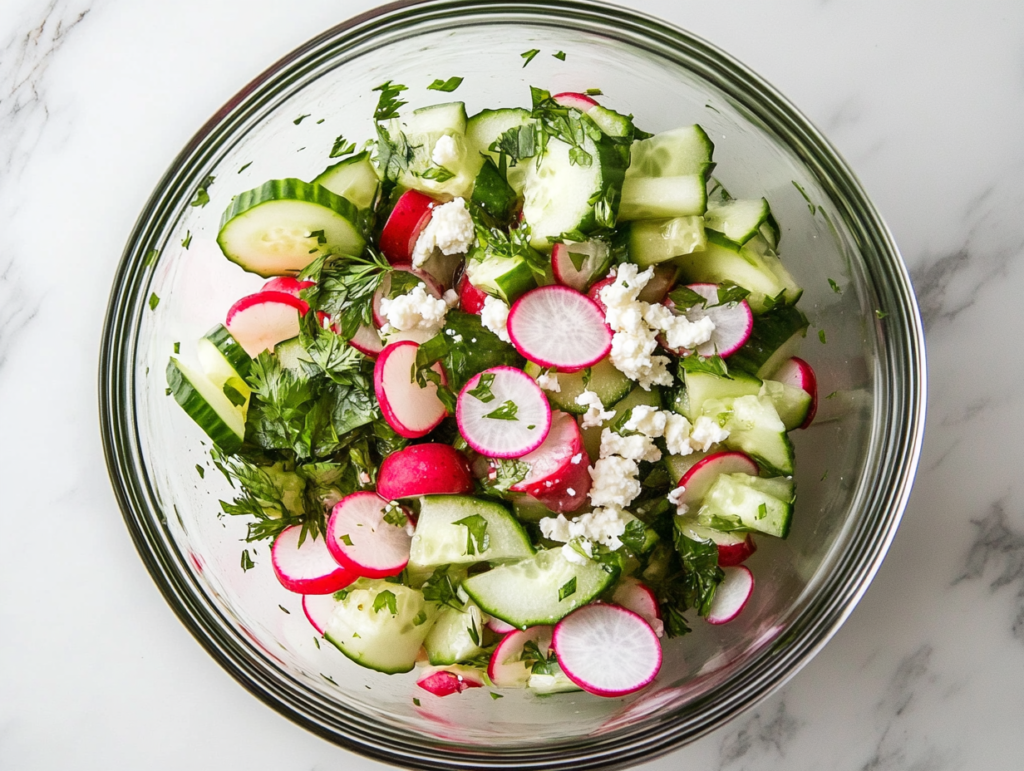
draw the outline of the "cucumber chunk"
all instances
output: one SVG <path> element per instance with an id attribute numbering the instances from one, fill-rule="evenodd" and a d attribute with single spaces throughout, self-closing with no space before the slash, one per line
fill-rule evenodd
<path id="1" fill-rule="evenodd" d="M 343 160 L 329 167 L 312 181 L 348 200 L 361 209 L 371 208 L 376 197 L 379 186 L 379 179 L 369 157 L 369 152 L 364 151 Z"/>
<path id="2" fill-rule="evenodd" d="M 793 475 L 794 448 L 787 435 L 785 425 L 780 418 L 770 398 L 766 396 L 748 395 L 735 398 L 705 400 L 701 413 L 725 423 L 724 427 L 730 432 L 724 443 L 726 447 L 744 452 L 755 460 L 762 469 L 775 476 Z"/>
<path id="3" fill-rule="evenodd" d="M 712 161 L 714 146 L 707 134 L 699 125 L 692 125 L 660 133 L 646 139 L 634 142 L 631 149 L 631 162 L 626 177 L 669 177 L 702 173 Z"/>
<path id="4" fill-rule="evenodd" d="M 707 372 L 693 372 L 685 371 L 684 376 L 687 398 L 687 411 L 682 413 L 692 422 L 703 413 L 702 408 L 705 402 L 715 399 L 726 399 L 749 395 L 757 395 L 760 391 L 762 383 L 758 378 L 740 371 L 733 371 L 726 377 Z"/>
<path id="5" fill-rule="evenodd" d="M 734 243 L 742 245 L 760 233 L 760 229 L 770 216 L 770 209 L 766 199 L 734 199 L 718 205 L 709 205 L 705 217 L 705 224 L 708 229 L 721 233 Z"/>
<path id="6" fill-rule="evenodd" d="M 479 156 L 470 151 L 465 135 L 467 124 L 465 105 L 461 102 L 451 102 L 418 109 L 401 118 L 392 119 L 388 125 L 388 134 L 394 138 L 399 131 L 404 134 L 408 145 L 413 151 L 413 156 L 406 170 L 400 175 L 399 184 L 404 187 L 419 190 L 434 196 L 440 195 L 468 197 L 472 190 L 474 179 L 480 167 Z M 453 157 L 440 165 L 434 162 L 433 157 L 438 141 L 447 135 L 454 145 Z"/>
<path id="7" fill-rule="evenodd" d="M 601 594 L 616 579 L 616 572 L 608 570 L 598 563 L 589 560 L 580 566 L 568 561 L 561 555 L 561 547 L 539 552 L 532 558 L 500 566 L 489 571 L 472 576 L 463 583 L 464 590 L 485 612 L 522 629 L 539 624 L 554 624 L 574 609 L 586 604 Z M 560 591 L 574 583 L 576 589 L 559 600 Z"/>
<path id="8" fill-rule="evenodd" d="M 798 354 L 801 340 L 805 337 L 809 323 L 807 317 L 798 308 L 783 305 L 775 308 L 755 318 L 754 325 L 750 336 L 744 346 L 729 358 L 729 365 L 732 370 L 741 369 L 764 379 L 773 375 L 786 360 Z"/>
<path id="9" fill-rule="evenodd" d="M 739 473 L 719 476 L 706 494 L 696 520 L 702 525 L 725 531 L 741 529 L 751 530 L 786 539 L 790 528 L 794 497 L 792 480 L 780 478 L 764 479 Z"/>
<path id="10" fill-rule="evenodd" d="M 241 409 L 230 401 L 223 390 L 202 374 L 194 371 L 172 356 L 166 371 L 168 385 L 176 401 L 223 452 L 232 453 L 239 449 L 244 438 L 245 420 Z"/>
<path id="11" fill-rule="evenodd" d="M 483 637 L 484 622 L 480 608 L 470 601 L 462 610 L 447 606 L 442 608 L 424 641 L 429 661 L 433 665 L 449 665 L 472 658 L 484 652 L 479 644 Z"/>
<path id="12" fill-rule="evenodd" d="M 421 646 L 434 620 L 435 611 L 419 590 L 382 580 L 360 579 L 337 595 L 343 595 L 327 624 L 324 636 L 346 656 L 362 666 L 389 674 L 412 671 Z"/>
<path id="13" fill-rule="evenodd" d="M 643 268 L 704 250 L 706 246 L 706 237 L 703 219 L 697 215 L 664 219 L 647 220 L 630 223 L 628 230 L 628 250 L 631 260 Z"/>
<path id="14" fill-rule="evenodd" d="M 239 194 L 223 214 L 217 241 L 225 256 L 247 271 L 266 277 L 299 272 L 321 254 L 360 255 L 366 243 L 358 228 L 358 211 L 352 203 L 319 185 L 295 179 L 270 180 L 258 188 Z"/>
<path id="15" fill-rule="evenodd" d="M 500 298 L 510 305 L 523 294 L 536 287 L 536 278 L 533 270 L 525 258 L 519 255 L 503 256 L 477 249 L 471 252 L 466 268 L 466 275 L 472 284 L 486 293 Z"/>
<path id="16" fill-rule="evenodd" d="M 633 382 L 613 365 L 607 357 L 590 368 L 590 380 L 588 388 L 600 398 L 604 408 L 608 409 L 626 396 L 633 387 Z M 586 369 L 571 373 L 556 373 L 560 391 L 544 391 L 552 407 L 565 412 L 578 415 L 587 412 L 587 407 L 577 403 L 576 398 L 583 393 Z M 525 368 L 525 372 L 536 379 L 542 371 L 541 366 L 529 361 Z"/>
<path id="17" fill-rule="evenodd" d="M 772 380 L 764 380 L 759 395 L 764 395 L 770 398 L 787 431 L 795 430 L 805 422 L 812 403 L 812 398 L 809 393 L 798 387 Z"/>
<path id="18" fill-rule="evenodd" d="M 468 119 L 466 130 L 466 139 L 470 157 L 483 161 L 481 154 L 491 158 L 497 165 L 500 155 L 489 150 L 490 145 L 509 129 L 528 124 L 533 120 L 529 110 L 520 108 L 507 108 L 492 110 L 484 110 Z M 508 183 L 518 195 L 522 194 L 525 183 L 525 177 L 529 160 L 507 168 L 507 177 Z"/>
<path id="19" fill-rule="evenodd" d="M 302 366 L 302 362 L 312 362 L 313 360 L 302 345 L 299 337 L 295 337 L 277 344 L 274 349 L 274 354 L 277 358 L 281 366 L 288 369 L 301 370 Z"/>
<path id="20" fill-rule="evenodd" d="M 623 181 L 618 214 L 619 221 L 666 218 L 701 215 L 705 213 L 707 200 L 705 180 L 703 173 L 661 177 L 646 177 L 632 176 Z"/>
<path id="21" fill-rule="evenodd" d="M 479 562 L 529 558 L 534 552 L 529 539 L 519 522 L 502 506 L 496 502 L 464 496 L 450 495 L 433 495 L 418 498 L 419 511 L 415 533 L 412 539 L 409 565 L 410 573 L 421 574 L 428 573 L 442 565 L 471 564 Z M 455 523 L 479 515 L 486 523 L 483 544 L 474 538 L 468 525 Z"/>
<path id="22" fill-rule="evenodd" d="M 222 390 L 231 402 L 242 408 L 243 416 L 245 415 L 246 400 L 252 391 L 245 380 L 251 365 L 252 359 L 224 326 L 219 324 L 208 332 L 197 342 L 197 353 L 200 365 L 204 373 L 213 384 Z"/>

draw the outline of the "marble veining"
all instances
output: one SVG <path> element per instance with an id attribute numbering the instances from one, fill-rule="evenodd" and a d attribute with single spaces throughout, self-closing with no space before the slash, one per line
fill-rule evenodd
<path id="1" fill-rule="evenodd" d="M 751 717 L 743 719 L 741 728 L 725 738 L 721 744 L 719 769 L 742 769 L 746 760 L 757 758 L 763 762 L 764 758 L 781 759 L 785 758 L 788 745 L 796 736 L 802 724 L 787 712 L 785 700 L 779 699 L 770 701 L 767 706 L 757 709 Z"/>
<path id="2" fill-rule="evenodd" d="M 989 573 L 996 574 L 989 584 L 990 593 L 994 595 L 1003 587 L 1016 585 L 1015 604 L 1015 614 L 1012 620 L 1011 631 L 1017 641 L 1024 643 L 1024 529 L 1015 528 L 1008 519 L 1003 501 L 996 501 L 989 508 L 988 512 L 978 519 L 971 519 L 976 533 L 967 555 L 963 571 L 953 584 L 983 578 Z"/>

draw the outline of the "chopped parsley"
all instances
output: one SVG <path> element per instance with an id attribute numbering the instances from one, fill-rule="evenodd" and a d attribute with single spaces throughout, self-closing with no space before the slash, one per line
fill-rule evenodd
<path id="1" fill-rule="evenodd" d="M 252 165 L 252 161 L 246 163 L 238 169 L 237 174 L 241 174 L 244 171 L 250 166 Z"/>
<path id="2" fill-rule="evenodd" d="M 704 357 L 697 355 L 692 355 L 684 357 L 680 360 L 680 367 L 682 371 L 694 373 L 700 372 L 713 374 L 722 377 L 729 377 L 728 372 L 728 368 L 724 360 L 718 354 L 708 357 Z"/>
<path id="3" fill-rule="evenodd" d="M 698 306 L 705 306 L 707 301 L 704 296 L 686 286 L 678 286 L 671 291 L 668 296 L 676 307 L 681 310 L 686 310 Z"/>
<path id="4" fill-rule="evenodd" d="M 353 542 L 348 534 L 344 534 L 340 536 L 340 540 L 347 546 L 353 546 Z"/>
<path id="5" fill-rule="evenodd" d="M 241 569 L 245 572 L 255 567 L 255 564 L 251 558 L 247 549 L 242 551 L 240 563 Z"/>
<path id="6" fill-rule="evenodd" d="M 187 230 L 185 238 L 182 240 L 181 244 L 183 248 L 188 249 L 190 245 L 192 239 L 192 235 L 190 231 L 191 230 Z"/>
<path id="7" fill-rule="evenodd" d="M 384 121 L 397 117 L 399 109 L 408 102 L 398 98 L 399 93 L 407 90 L 406 85 L 394 84 L 389 80 L 371 90 L 381 92 L 374 114 L 374 121 Z"/>
<path id="8" fill-rule="evenodd" d="M 502 695 L 492 691 L 490 695 L 493 700 L 496 700 L 504 697 Z"/>
<path id="9" fill-rule="evenodd" d="M 311 116 L 308 114 L 302 114 L 293 120 L 293 125 L 297 125 L 301 124 L 304 119 Z"/>
<path id="10" fill-rule="evenodd" d="M 288 615 L 291 615 L 291 612 L 286 608 L 282 605 L 279 604 L 278 606 L 281 611 Z"/>
<path id="11" fill-rule="evenodd" d="M 888 313 L 884 312 L 879 309 L 876 309 L 875 312 L 876 317 L 880 320 L 885 319 L 888 315 Z"/>
<path id="12" fill-rule="evenodd" d="M 395 594 L 389 590 L 382 590 L 375 598 L 373 604 L 373 609 L 375 613 L 379 613 L 386 608 L 391 615 L 397 615 L 397 600 Z"/>
<path id="13" fill-rule="evenodd" d="M 206 175 L 198 186 L 193 200 L 190 205 L 193 207 L 203 207 L 210 202 L 210 198 L 208 193 L 208 189 L 214 182 L 215 176 L 211 175 Z"/>
<path id="14" fill-rule="evenodd" d="M 408 524 L 408 520 L 404 511 L 401 506 L 392 503 L 385 507 L 383 521 L 393 526 L 403 528 Z"/>
<path id="15" fill-rule="evenodd" d="M 487 532 L 488 523 L 486 519 L 479 514 L 475 514 L 452 523 L 466 527 L 468 532 L 467 537 L 467 544 L 466 555 L 472 555 L 479 554 L 485 552 L 489 547 L 489 540 L 490 536 Z"/>
<path id="16" fill-rule="evenodd" d="M 819 329 L 818 335 L 819 339 L 822 344 L 826 344 L 827 340 L 826 339 L 826 333 L 824 329 Z"/>
<path id="17" fill-rule="evenodd" d="M 719 286 L 717 290 L 717 305 L 721 306 L 733 303 L 738 303 L 746 299 L 750 295 L 750 291 L 730 281 L 723 281 Z"/>
<path id="18" fill-rule="evenodd" d="M 151 267 L 156 263 L 159 257 L 160 251 L 154 248 L 147 251 L 143 259 L 143 265 L 146 267 Z"/>
<path id="19" fill-rule="evenodd" d="M 524 68 L 540 53 L 540 49 L 531 49 L 520 54 L 521 58 L 523 58 L 524 62 L 523 66 Z"/>
<path id="20" fill-rule="evenodd" d="M 421 706 L 421 702 L 419 698 L 415 697 L 414 696 L 412 700 L 415 706 L 419 707 Z"/>
<path id="21" fill-rule="evenodd" d="M 160 301 L 159 297 L 154 291 L 150 296 L 148 301 L 148 305 L 151 310 L 155 310 L 158 305 Z"/>
<path id="22" fill-rule="evenodd" d="M 495 397 L 491 390 L 491 386 L 495 378 L 494 373 L 481 373 L 477 386 L 467 392 L 467 393 L 482 402 L 487 403 L 493 401 Z"/>
<path id="23" fill-rule="evenodd" d="M 175 354 L 179 354 L 180 352 L 180 342 L 175 342 L 173 345 L 173 350 Z"/>
<path id="24" fill-rule="evenodd" d="M 566 57 L 566 53 L 561 50 L 551 55 L 555 58 L 561 61 L 565 61 Z"/>
<path id="25" fill-rule="evenodd" d="M 454 91 L 460 86 L 464 79 L 463 77 L 453 76 L 446 80 L 436 79 L 429 85 L 427 87 L 428 90 L 434 90 L 449 93 Z"/>
<path id="26" fill-rule="evenodd" d="M 447 181 L 455 177 L 455 174 L 442 166 L 433 166 L 420 173 L 415 174 L 421 178 L 441 182 Z"/>
<path id="27" fill-rule="evenodd" d="M 195 466 L 196 470 L 200 477 L 201 478 L 205 478 L 205 470 L 200 464 L 196 464 Z"/>
<path id="28" fill-rule="evenodd" d="M 328 158 L 336 158 L 353 153 L 356 148 L 355 142 L 348 142 L 342 134 L 335 138 L 331 151 Z"/>
<path id="29" fill-rule="evenodd" d="M 576 592 L 577 588 L 577 580 L 574 575 L 572 578 L 560 587 L 558 594 L 559 601 L 562 601 Z"/>
<path id="30" fill-rule="evenodd" d="M 502 405 L 493 411 L 483 416 L 485 418 L 499 420 L 513 421 L 518 420 L 517 416 L 518 407 L 516 403 L 511 400 L 506 400 Z"/>
<path id="31" fill-rule="evenodd" d="M 829 278 L 828 281 L 829 284 L 834 293 L 840 294 L 842 291 L 841 287 L 836 283 L 833 279 Z"/>

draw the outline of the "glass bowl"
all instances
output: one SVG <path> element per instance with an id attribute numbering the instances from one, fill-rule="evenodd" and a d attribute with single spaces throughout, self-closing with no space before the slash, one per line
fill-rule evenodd
<path id="1" fill-rule="evenodd" d="M 282 59 L 232 98 L 197 134 L 172 164 L 141 213 L 114 280 L 100 361 L 101 414 L 109 469 L 122 511 L 141 556 L 170 604 L 194 636 L 244 686 L 279 712 L 329 740 L 385 762 L 416 768 L 593 768 L 631 765 L 691 741 L 757 703 L 804 665 L 848 616 L 881 563 L 908 499 L 923 433 L 925 376 L 922 329 L 909 278 L 891 236 L 849 168 L 816 129 L 782 96 L 731 57 L 685 32 L 623 9 L 590 3 L 535 0 L 528 2 L 431 2 L 391 5 L 339 25 Z M 557 91 L 601 88 L 606 105 L 635 115 L 639 127 L 655 132 L 699 121 L 715 141 L 716 174 L 735 196 L 766 196 L 782 228 L 781 255 L 805 291 L 801 305 L 813 323 L 802 350 L 818 372 L 822 401 L 813 427 L 795 433 L 799 501 L 792 533 L 786 542 L 765 538 L 749 563 L 759 582 L 751 603 L 734 623 L 717 628 L 700 622 L 692 634 L 666 642 L 664 667 L 653 685 L 627 698 L 605 699 L 576 692 L 544 698 L 508 690 L 496 701 L 485 688 L 440 700 L 414 688 L 415 674 L 388 677 L 357 667 L 328 645 L 319 645 L 296 596 L 279 587 L 272 573 L 266 543 L 249 550 L 257 569 L 240 568 L 245 523 L 219 514 L 218 499 L 231 497 L 227 480 L 210 470 L 208 441 L 165 391 L 165 363 L 179 342 L 183 358 L 194 358 L 194 343 L 240 297 L 263 283 L 221 257 L 214 242 L 221 213 L 235 194 L 275 177 L 311 178 L 322 170 L 335 137 L 370 138 L 376 86 L 387 79 L 408 85 L 409 109 L 454 98 L 465 101 L 470 114 L 482 108 L 529 105 L 529 84 Z M 435 78 L 466 77 L 453 97 L 424 88 Z M 209 205 L 194 206 L 196 190 L 208 176 Z M 523 51 L 541 50 L 524 68 Z"/>

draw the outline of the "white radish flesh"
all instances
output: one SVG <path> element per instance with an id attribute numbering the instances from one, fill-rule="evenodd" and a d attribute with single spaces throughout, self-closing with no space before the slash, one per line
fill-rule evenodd
<path id="1" fill-rule="evenodd" d="M 313 595 L 308 594 L 303 597 L 302 604 L 304 613 L 311 624 L 321 636 L 324 634 L 329 620 L 339 602 L 335 598 L 333 594 Z"/>
<path id="2" fill-rule="evenodd" d="M 495 617 L 491 617 L 486 624 L 495 634 L 504 635 L 517 631 L 517 627 Z"/>
<path id="3" fill-rule="evenodd" d="M 784 362 L 771 379 L 802 389 L 811 396 L 811 405 L 804 421 L 798 428 L 807 428 L 812 422 L 816 414 L 818 399 L 817 379 L 814 371 L 810 364 L 798 357 L 792 357 Z"/>
<path id="4" fill-rule="evenodd" d="M 685 488 L 677 499 L 677 504 L 684 504 L 691 508 L 699 504 L 719 476 L 723 474 L 742 473 L 757 476 L 759 472 L 757 463 L 744 453 L 736 451 L 722 451 L 705 457 L 692 466 L 681 478 L 678 487 Z"/>
<path id="5" fill-rule="evenodd" d="M 283 530 L 276 538 L 271 549 L 271 560 L 274 572 L 282 586 L 290 591 L 302 594 L 330 594 L 347 586 L 359 576 L 342 567 L 334 560 L 323 536 L 315 539 L 307 532 L 305 539 L 301 539 L 302 526 L 291 526 Z"/>
<path id="6" fill-rule="evenodd" d="M 632 577 L 627 577 L 622 579 L 615 589 L 612 596 L 612 602 L 641 616 L 651 627 L 659 638 L 663 636 L 664 627 L 657 598 L 654 593 L 647 585 Z"/>
<path id="7" fill-rule="evenodd" d="M 542 656 L 547 657 L 552 639 L 553 627 L 544 625 L 531 627 L 525 630 L 515 630 L 505 636 L 494 650 L 488 666 L 488 676 L 497 688 L 505 687 L 526 688 L 532 673 L 532 661 L 526 664 L 522 660 L 525 645 L 530 642 L 534 643 Z"/>
<path id="8" fill-rule="evenodd" d="M 493 458 L 510 458 L 523 456 L 540 446 L 546 438 L 551 427 L 552 415 L 548 401 L 533 379 L 523 371 L 510 367 L 495 367 L 475 376 L 468 381 L 458 396 L 456 414 L 459 430 L 466 442 L 476 451 Z M 481 392 L 480 385 L 483 377 L 487 386 L 486 392 Z"/>
<path id="9" fill-rule="evenodd" d="M 408 563 L 412 537 L 412 528 L 404 509 L 385 500 L 375 493 L 363 491 L 350 494 L 335 505 L 327 525 L 327 545 L 338 564 L 357 575 L 372 578 L 380 578 L 399 574 Z M 395 520 L 397 524 L 385 520 L 385 516 Z"/>
<path id="10" fill-rule="evenodd" d="M 390 344 L 383 349 L 374 366 L 374 389 L 384 418 L 397 433 L 408 438 L 417 438 L 425 435 L 435 428 L 448 413 L 438 397 L 436 384 L 429 382 L 422 388 L 415 379 L 414 372 L 418 345 L 410 340 Z M 442 383 L 446 382 L 442 368 L 437 364 L 433 369 L 440 375 Z"/>
<path id="11" fill-rule="evenodd" d="M 226 316 L 225 327 L 250 356 L 255 357 L 264 350 L 272 350 L 276 344 L 299 335 L 300 317 L 308 311 L 307 303 L 288 293 L 270 290 L 243 297 L 230 308 Z"/>
<path id="12" fill-rule="evenodd" d="M 716 354 L 724 358 L 738 351 L 748 339 L 753 328 L 753 314 L 746 300 L 718 306 L 718 284 L 691 284 L 688 288 L 705 298 L 706 305 L 695 305 L 682 313 L 692 322 L 696 322 L 706 316 L 714 323 L 715 328 L 709 340 L 697 346 L 696 351 L 702 356 L 708 357 Z M 672 310 L 675 306 L 670 298 L 663 303 Z M 672 351 L 678 355 L 686 355 L 689 351 L 683 350 Z"/>
<path id="13" fill-rule="evenodd" d="M 539 500 L 550 510 L 558 513 L 575 511 L 585 502 L 592 485 L 592 478 L 589 472 L 590 459 L 583 447 L 582 436 L 575 418 L 567 413 L 555 412 L 552 418 L 551 428 L 543 444 L 535 450 L 523 456 L 521 460 L 530 466 L 530 471 L 524 479 L 510 488 L 514 492 L 524 492 Z"/>
<path id="14" fill-rule="evenodd" d="M 585 293 L 587 288 L 608 265 L 608 244 L 603 241 L 594 240 L 580 243 L 555 243 L 552 252 L 552 273 L 557 283 Z M 579 268 L 575 267 L 578 262 Z"/>
<path id="15" fill-rule="evenodd" d="M 509 313 L 507 327 L 514 346 L 526 358 L 544 367 L 555 367 L 565 371 L 576 371 L 595 364 L 611 351 L 612 334 L 599 307 L 591 299 L 577 291 L 564 286 L 552 285 L 531 290 L 514 303 Z"/>
<path id="16" fill-rule="evenodd" d="M 349 342 L 351 346 L 365 355 L 375 359 L 384 348 L 383 343 L 377 330 L 371 326 L 365 324 L 360 326 L 356 333 Z"/>
<path id="17" fill-rule="evenodd" d="M 739 615 L 751 597 L 754 587 L 754 577 L 748 567 L 742 566 L 723 567 L 724 578 L 717 588 L 711 604 L 707 618 L 708 622 L 715 625 L 723 624 L 733 620 Z"/>

